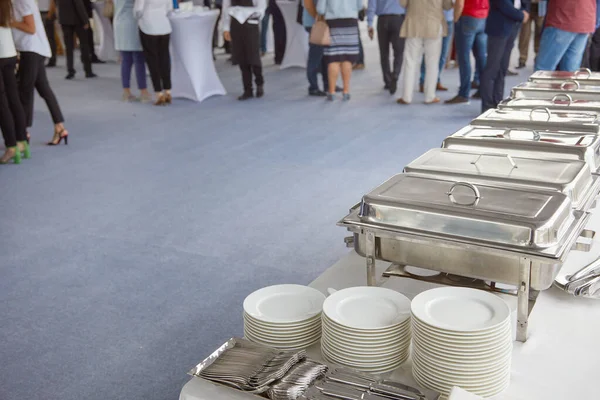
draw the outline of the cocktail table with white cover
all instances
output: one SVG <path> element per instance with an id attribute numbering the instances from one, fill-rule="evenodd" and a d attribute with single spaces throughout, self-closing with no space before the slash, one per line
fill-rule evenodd
<path id="1" fill-rule="evenodd" d="M 281 10 L 285 21 L 286 33 L 286 41 L 285 54 L 280 68 L 283 69 L 293 67 L 297 67 L 306 68 L 308 56 L 309 44 L 308 42 L 309 36 L 304 27 L 297 22 L 298 0 L 277 0 L 277 4 Z"/>
<path id="2" fill-rule="evenodd" d="M 201 7 L 196 7 L 191 11 L 173 11 L 169 16 L 172 28 L 171 41 L 171 56 L 172 68 L 171 72 L 172 80 L 172 97 L 185 98 L 200 102 L 211 96 L 218 95 L 225 95 L 226 91 L 216 71 L 213 59 L 212 46 L 213 30 L 219 14 L 219 10 L 210 10 L 206 11 Z"/>
<path id="3" fill-rule="evenodd" d="M 106 61 L 118 61 L 118 53 L 115 49 L 114 33 L 111 21 L 104 16 L 103 12 L 105 5 L 105 1 L 97 1 L 93 3 L 93 9 L 94 11 L 93 16 L 96 30 L 99 30 L 98 34 L 100 39 L 100 42 L 97 54 L 99 59 Z"/>

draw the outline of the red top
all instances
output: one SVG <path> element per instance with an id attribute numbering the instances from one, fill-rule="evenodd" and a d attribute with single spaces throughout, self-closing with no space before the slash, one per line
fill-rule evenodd
<path id="1" fill-rule="evenodd" d="M 572 0 L 553 0 L 548 2 L 548 7 L 546 24 L 555 28 L 574 33 L 592 33 L 595 31 L 596 19 L 596 0 L 578 0 L 575 2 Z"/>
<path id="2" fill-rule="evenodd" d="M 490 6 L 489 5 L 489 0 L 465 0 L 462 15 L 477 18 L 487 18 L 488 16 Z"/>

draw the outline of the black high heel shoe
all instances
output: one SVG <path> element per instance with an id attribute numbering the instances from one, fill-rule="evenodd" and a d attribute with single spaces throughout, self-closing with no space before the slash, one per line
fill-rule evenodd
<path id="1" fill-rule="evenodd" d="M 55 132 L 53 139 L 49 142 L 47 144 L 48 146 L 52 146 L 59 145 L 64 138 L 65 145 L 68 145 L 68 130 L 67 132 L 65 128 L 59 132 Z M 58 141 L 55 143 L 57 139 L 58 137 Z"/>

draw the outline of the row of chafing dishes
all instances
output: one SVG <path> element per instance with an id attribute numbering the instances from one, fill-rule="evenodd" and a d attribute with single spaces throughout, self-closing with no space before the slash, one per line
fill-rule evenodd
<path id="1" fill-rule="evenodd" d="M 403 173 L 393 177 L 366 195 L 338 224 L 352 231 L 355 250 L 366 258 L 368 285 L 376 284 L 375 260 L 385 260 L 396 264 L 416 266 L 446 273 L 516 286 L 518 291 L 518 313 L 517 340 L 526 341 L 530 301 L 537 292 L 550 288 L 571 249 L 587 250 L 595 233 L 584 229 L 600 190 L 600 73 L 581 70 L 574 73 L 538 71 L 528 81 L 513 88 L 509 99 L 473 120 L 470 125 L 447 137 L 440 148 L 429 151 L 405 167 Z M 600 276 L 579 274 L 577 282 L 586 282 L 586 289 L 563 282 L 558 286 L 575 294 L 593 297 L 600 288 Z"/>

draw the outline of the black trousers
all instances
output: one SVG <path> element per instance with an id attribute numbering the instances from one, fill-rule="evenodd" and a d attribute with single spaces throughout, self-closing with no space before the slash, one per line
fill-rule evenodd
<path id="1" fill-rule="evenodd" d="M 232 42 L 233 55 L 239 64 L 241 72 L 244 89 L 244 93 L 249 94 L 253 91 L 252 77 L 254 74 L 256 86 L 260 86 L 264 85 L 264 81 L 260 51 L 260 31 L 258 23 L 248 23 L 240 24 L 236 19 L 232 18 L 231 21 L 230 31 Z"/>
<path id="2" fill-rule="evenodd" d="M 94 35 L 93 28 L 92 30 L 91 24 L 90 24 L 87 30 L 87 34 L 88 48 L 90 49 L 89 53 L 92 61 L 98 59 L 98 58 L 95 52 Z M 91 13 L 89 15 L 89 20 L 93 17 Z M 82 58 L 82 62 L 83 64 L 83 60 Z"/>
<path id="3" fill-rule="evenodd" d="M 81 55 L 81 58 L 86 74 L 92 74 L 90 49 L 89 48 L 89 39 L 88 34 L 82 25 L 62 25 L 63 34 L 66 48 L 67 66 L 68 73 L 75 73 L 74 64 L 74 49 L 75 45 L 74 40 L 75 33 L 79 39 Z"/>
<path id="4" fill-rule="evenodd" d="M 487 61 L 480 80 L 480 91 L 482 102 L 482 113 L 492 108 L 496 108 L 504 98 L 505 78 L 510 62 L 510 57 L 521 23 L 516 23 L 508 36 L 488 36 L 487 49 Z"/>
<path id="5" fill-rule="evenodd" d="M 600 71 L 600 28 L 595 31 L 596 32 L 592 35 L 587 58 L 588 66 L 591 70 L 596 72 Z"/>
<path id="6" fill-rule="evenodd" d="M 170 35 L 147 35 L 140 30 L 140 37 L 145 59 L 149 69 L 153 85 L 154 90 L 156 93 L 171 89 L 171 66 L 169 48 Z"/>
<path id="7" fill-rule="evenodd" d="M 56 64 L 56 58 L 57 46 L 55 38 L 55 19 L 48 19 L 48 12 L 42 12 L 41 14 L 43 19 L 44 27 L 50 46 L 52 54 L 51 58 L 49 60 L 49 64 Z"/>
<path id="8" fill-rule="evenodd" d="M 44 63 L 46 58 L 36 53 L 30 52 L 21 52 L 18 76 L 18 83 L 20 99 L 24 109 L 26 118 L 26 126 L 31 127 L 33 122 L 34 88 L 46 103 L 55 124 L 65 122 L 57 100 L 49 84 L 47 77 Z"/>
<path id="9" fill-rule="evenodd" d="M 269 12 L 273 19 L 274 48 L 275 58 L 275 64 L 281 64 L 285 54 L 286 42 L 286 32 L 285 21 L 283 15 L 281 11 L 275 0 L 269 0 Z"/>
<path id="10" fill-rule="evenodd" d="M 25 114 L 21 103 L 19 97 L 17 82 L 15 74 L 15 69 L 17 61 L 16 57 L 10 58 L 0 58 L 0 126 L 6 147 L 15 147 L 17 142 L 26 140 Z"/>
<path id="11" fill-rule="evenodd" d="M 386 85 L 390 85 L 392 82 L 397 81 L 401 71 L 403 58 L 405 39 L 400 37 L 400 30 L 405 17 L 404 15 L 382 15 L 378 17 L 377 30 L 380 54 L 380 60 L 384 82 Z M 393 51 L 393 63 L 390 67 L 390 45 Z"/>

